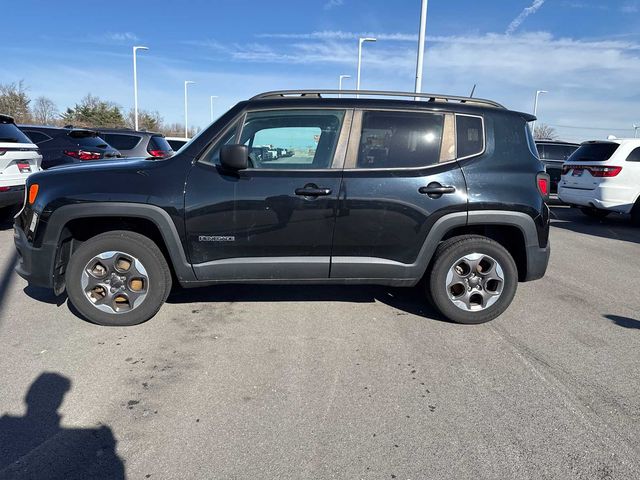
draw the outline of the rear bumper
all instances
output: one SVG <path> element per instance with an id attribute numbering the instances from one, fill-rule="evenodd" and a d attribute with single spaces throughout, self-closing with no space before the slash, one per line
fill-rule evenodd
<path id="1" fill-rule="evenodd" d="M 0 191 L 0 208 L 16 205 L 20 205 L 24 200 L 24 184 L 19 186 L 11 186 L 8 191 Z"/>
<path id="2" fill-rule="evenodd" d="M 549 263 L 551 247 L 549 242 L 545 248 L 541 248 L 538 246 L 527 246 L 527 273 L 523 281 L 533 281 L 542 278 L 545 274 Z"/>
<path id="3" fill-rule="evenodd" d="M 43 243 L 41 248 L 35 248 L 29 243 L 23 230 L 14 225 L 14 242 L 18 255 L 18 260 L 15 271 L 32 286 L 49 288 L 53 288 L 54 284 L 53 278 L 54 266 L 56 255 L 56 245 Z"/>
<path id="4" fill-rule="evenodd" d="M 630 212 L 633 207 L 634 201 L 633 192 L 627 188 L 622 188 L 606 186 L 599 186 L 592 190 L 585 190 L 567 187 L 560 185 L 558 192 L 558 197 L 565 203 L 576 206 L 593 207 L 599 209 L 614 211 L 620 213 L 626 214 Z"/>

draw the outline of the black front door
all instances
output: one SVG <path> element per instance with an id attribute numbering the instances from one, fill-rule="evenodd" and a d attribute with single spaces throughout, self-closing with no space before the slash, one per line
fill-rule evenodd
<path id="1" fill-rule="evenodd" d="M 247 112 L 240 129 L 231 129 L 192 169 L 187 182 L 185 199 L 187 232 L 191 258 L 198 280 L 266 280 L 317 279 L 328 278 L 334 223 L 342 171 L 340 167 L 338 144 L 345 112 L 340 110 L 270 110 Z M 219 165 L 219 148 L 224 143 L 240 143 L 249 146 L 251 168 L 237 172 L 227 171 Z"/>

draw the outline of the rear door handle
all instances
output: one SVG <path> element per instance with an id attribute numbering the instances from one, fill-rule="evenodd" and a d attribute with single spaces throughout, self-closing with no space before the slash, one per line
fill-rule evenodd
<path id="1" fill-rule="evenodd" d="M 453 186 L 444 186 L 437 182 L 432 182 L 426 186 L 420 187 L 418 190 L 420 194 L 425 194 L 431 198 L 435 199 L 439 198 L 444 194 L 451 194 L 456 192 L 456 188 Z"/>
<path id="2" fill-rule="evenodd" d="M 308 185 L 302 188 L 297 188 L 294 193 L 299 196 L 315 197 L 322 196 L 327 196 L 331 194 L 332 190 L 328 188 L 319 187 L 315 186 Z"/>

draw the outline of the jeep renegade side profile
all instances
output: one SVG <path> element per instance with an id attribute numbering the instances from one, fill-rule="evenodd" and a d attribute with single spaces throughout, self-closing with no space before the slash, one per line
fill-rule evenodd
<path id="1" fill-rule="evenodd" d="M 59 295 L 66 289 L 70 301 L 85 318 L 102 325 L 135 325 L 153 317 L 167 298 L 173 282 L 189 287 L 235 282 L 250 283 L 321 284 L 372 284 L 410 287 L 424 284 L 425 296 L 449 320 L 471 324 L 489 321 L 504 312 L 514 297 L 518 283 L 543 277 L 549 258 L 549 212 L 545 202 L 550 180 L 539 160 L 528 124 L 535 117 L 508 110 L 493 101 L 428 94 L 329 90 L 269 92 L 239 103 L 172 157 L 158 161 L 140 159 L 69 166 L 34 175 L 28 179 L 25 205 L 15 222 L 15 242 L 20 259 L 16 271 L 32 285 L 51 288 Z"/>

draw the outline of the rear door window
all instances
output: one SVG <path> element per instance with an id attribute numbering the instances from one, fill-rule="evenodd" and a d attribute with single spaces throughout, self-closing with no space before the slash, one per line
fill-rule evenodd
<path id="1" fill-rule="evenodd" d="M 386 168 L 409 168 L 422 167 L 439 164 L 445 116 L 443 114 L 378 111 L 363 112 L 362 127 L 357 162 L 357 167 L 369 169 Z"/>
<path id="2" fill-rule="evenodd" d="M 114 134 L 104 133 L 102 135 L 105 141 L 114 148 L 118 150 L 130 150 L 134 148 L 140 143 L 141 137 L 134 135 L 118 134 Z"/>
<path id="3" fill-rule="evenodd" d="M 619 147 L 619 143 L 607 142 L 593 142 L 595 143 L 582 144 L 568 159 L 568 161 L 575 162 L 600 162 L 609 160 Z"/>

